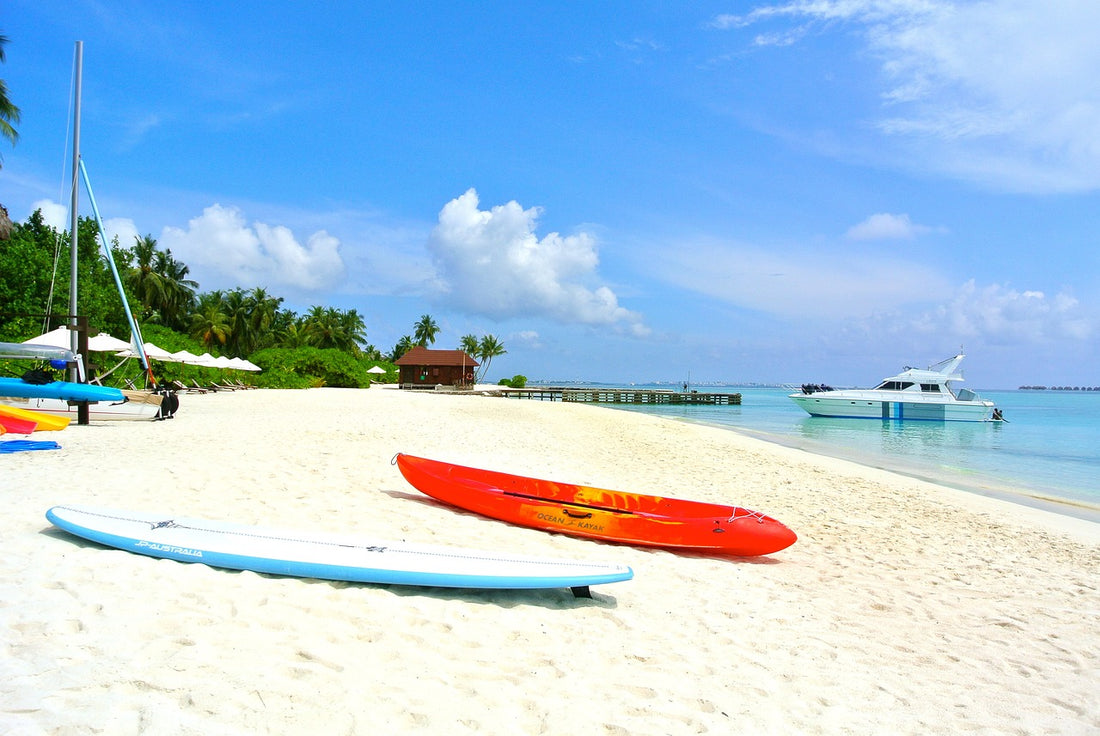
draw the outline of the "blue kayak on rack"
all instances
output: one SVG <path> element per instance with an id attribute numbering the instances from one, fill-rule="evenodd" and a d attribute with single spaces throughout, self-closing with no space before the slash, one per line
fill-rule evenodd
<path id="1" fill-rule="evenodd" d="M 41 384 L 27 382 L 19 378 L 0 377 L 0 396 L 24 398 L 50 398 L 71 401 L 110 402 L 120 402 L 126 400 L 120 389 L 96 385 L 58 381 Z"/>

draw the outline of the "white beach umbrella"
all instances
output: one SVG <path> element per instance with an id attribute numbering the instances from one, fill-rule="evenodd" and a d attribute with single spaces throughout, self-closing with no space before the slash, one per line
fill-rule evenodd
<path id="1" fill-rule="evenodd" d="M 219 367 L 216 363 L 216 359 L 208 351 L 199 357 L 197 364 L 207 367 Z"/>
<path id="2" fill-rule="evenodd" d="M 172 354 L 150 342 L 145 342 L 143 346 L 146 356 L 150 359 L 168 362 L 176 362 Z M 136 353 L 130 348 L 115 354 L 121 357 L 137 357 Z"/>
<path id="3" fill-rule="evenodd" d="M 130 349 L 130 343 L 114 337 L 106 333 L 102 332 L 88 340 L 88 347 L 90 351 L 105 352 L 115 352 Z"/>
<path id="4" fill-rule="evenodd" d="M 374 366 L 367 370 L 368 373 L 377 374 L 383 374 L 387 373 L 386 369 L 382 368 L 379 366 Z"/>
<path id="5" fill-rule="evenodd" d="M 213 362 L 214 367 L 225 369 L 230 369 L 234 368 L 231 361 L 228 357 L 224 356 L 218 356 Z"/>
<path id="6" fill-rule="evenodd" d="M 181 350 L 172 354 L 174 361 L 185 364 L 201 364 L 202 362 L 199 356 L 193 354 L 186 350 Z"/>
<path id="7" fill-rule="evenodd" d="M 72 333 L 67 326 L 63 325 L 51 331 L 39 336 L 23 341 L 23 344 L 49 345 L 54 347 L 71 348 L 71 339 Z"/>
<path id="8" fill-rule="evenodd" d="M 43 344 L 70 349 L 72 332 L 68 326 L 63 325 L 40 336 L 24 341 L 25 344 Z M 97 335 L 88 339 L 88 351 L 107 352 L 115 352 L 129 350 L 131 346 L 129 342 L 115 338 L 109 334 L 101 332 Z"/>

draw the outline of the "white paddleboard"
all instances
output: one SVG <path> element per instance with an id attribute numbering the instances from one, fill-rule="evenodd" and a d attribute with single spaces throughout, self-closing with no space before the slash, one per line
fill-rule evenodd
<path id="1" fill-rule="evenodd" d="M 625 581 L 634 577 L 630 567 L 612 563 L 562 560 L 512 555 L 506 553 L 362 539 L 343 535 L 314 533 L 176 517 L 171 515 L 70 505 L 52 507 L 45 516 L 52 524 L 69 533 L 114 548 L 145 555 L 224 568 L 287 576 L 372 583 L 491 589 L 573 588 L 576 594 L 584 595 L 588 585 Z"/>

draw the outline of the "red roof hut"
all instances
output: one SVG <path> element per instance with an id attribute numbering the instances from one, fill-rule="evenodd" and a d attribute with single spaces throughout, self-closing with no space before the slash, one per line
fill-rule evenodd
<path id="1" fill-rule="evenodd" d="M 394 363 L 399 369 L 399 388 L 433 388 L 437 385 L 462 386 L 472 384 L 475 370 L 480 364 L 462 350 L 431 350 L 421 346 L 415 346 Z"/>

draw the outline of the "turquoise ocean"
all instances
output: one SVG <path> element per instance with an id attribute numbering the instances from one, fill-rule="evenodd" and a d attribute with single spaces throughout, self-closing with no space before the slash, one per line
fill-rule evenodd
<path id="1" fill-rule="evenodd" d="M 837 457 L 966 490 L 1093 520 L 1100 521 L 1100 391 L 977 391 L 1000 408 L 1008 422 L 909 422 L 811 417 L 789 399 L 792 389 L 719 385 L 693 386 L 698 392 L 741 393 L 741 406 L 602 405 L 610 408 L 642 412 L 731 429 L 769 441 L 823 455 Z M 632 388 L 669 388 L 636 385 Z"/>

